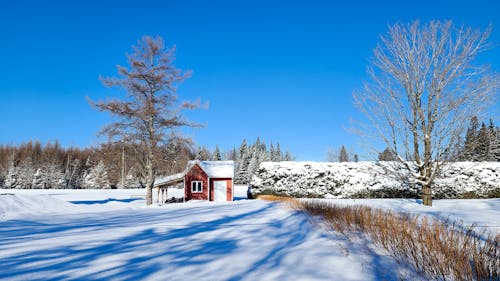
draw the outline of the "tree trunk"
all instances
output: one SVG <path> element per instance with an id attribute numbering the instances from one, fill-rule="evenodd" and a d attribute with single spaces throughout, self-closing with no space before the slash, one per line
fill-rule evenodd
<path id="1" fill-rule="evenodd" d="M 431 186 L 429 185 L 424 185 L 422 190 L 423 192 L 422 197 L 423 205 L 428 206 L 432 206 L 432 197 Z"/>
<path id="2" fill-rule="evenodd" d="M 147 206 L 151 205 L 153 203 L 152 200 L 152 194 L 153 184 L 149 184 L 148 182 L 146 189 L 147 187 L 146 202 Z"/>
<path id="3" fill-rule="evenodd" d="M 154 187 L 155 176 L 154 178 L 153 165 L 151 160 L 153 157 L 150 149 L 148 152 L 148 158 L 146 162 L 146 189 L 147 187 L 146 202 L 147 206 L 152 205 L 153 201 L 152 191 Z"/>

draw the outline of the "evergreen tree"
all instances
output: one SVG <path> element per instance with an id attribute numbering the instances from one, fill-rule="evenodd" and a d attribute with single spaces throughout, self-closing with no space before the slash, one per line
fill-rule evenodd
<path id="1" fill-rule="evenodd" d="M 221 153 L 219 149 L 219 147 L 217 144 L 216 147 L 213 153 L 213 155 L 212 160 L 215 161 L 220 161 L 222 160 Z"/>
<path id="2" fill-rule="evenodd" d="M 248 166 L 247 181 L 247 182 L 251 181 L 252 178 L 258 169 L 261 162 L 260 155 L 257 151 L 256 153 L 253 153 Z"/>
<path id="3" fill-rule="evenodd" d="M 99 163 L 95 166 L 90 169 L 88 173 L 84 178 L 84 182 L 83 186 L 86 188 L 109 188 L 110 186 L 107 170 L 103 162 L 99 160 Z"/>
<path id="4" fill-rule="evenodd" d="M 9 161 L 9 164 L 7 169 L 7 173 L 5 179 L 4 186 L 7 188 L 16 188 L 18 184 L 17 180 L 18 174 L 17 176 L 18 171 L 16 166 L 15 168 L 14 157 L 12 156 Z"/>
<path id="5" fill-rule="evenodd" d="M 475 161 L 486 161 L 489 159 L 490 149 L 490 134 L 484 122 L 483 122 L 479 131 L 477 135 L 477 144 L 475 148 Z"/>
<path id="6" fill-rule="evenodd" d="M 349 157 L 346 149 L 345 146 L 342 145 L 342 146 L 339 153 L 339 162 L 349 162 Z"/>
<path id="7" fill-rule="evenodd" d="M 498 127 L 497 126 L 495 136 L 495 140 L 493 143 L 492 149 L 491 152 L 493 156 L 493 161 L 500 161 L 500 128 Z"/>
<path id="8" fill-rule="evenodd" d="M 396 160 L 396 156 L 394 152 L 388 147 L 384 149 L 384 151 L 378 154 L 378 161 L 394 161 Z"/>
<path id="9" fill-rule="evenodd" d="M 284 156 L 281 150 L 281 148 L 279 142 L 278 142 L 276 146 L 276 161 L 284 161 Z"/>
<path id="10" fill-rule="evenodd" d="M 472 117 L 466 134 L 464 148 L 464 153 L 463 153 L 465 162 L 466 161 L 477 161 L 476 149 L 478 140 L 477 133 L 478 135 L 479 123 L 478 119 L 476 116 Z"/>
<path id="11" fill-rule="evenodd" d="M 45 188 L 43 176 L 42 170 L 40 169 L 41 168 L 37 169 L 34 175 L 33 180 L 32 187 L 35 189 L 43 189 Z"/>
<path id="12" fill-rule="evenodd" d="M 134 175 L 133 169 L 130 169 L 127 174 L 125 178 L 125 181 L 123 186 L 119 186 L 122 188 L 126 188 L 130 189 L 131 188 L 140 188 L 141 186 L 139 179 Z"/>
<path id="13" fill-rule="evenodd" d="M 17 188 L 27 189 L 31 189 L 35 172 L 31 158 L 32 157 L 26 157 L 21 163 L 17 169 Z"/>
<path id="14" fill-rule="evenodd" d="M 274 162 L 279 161 L 277 158 L 276 152 L 274 146 L 272 142 L 270 145 L 269 153 L 270 155 L 270 161 Z"/>
<path id="15" fill-rule="evenodd" d="M 244 139 L 241 144 L 239 150 L 238 160 L 237 162 L 236 169 L 235 182 L 241 184 L 246 184 L 247 182 L 248 167 L 250 159 L 246 140 Z"/>
<path id="16" fill-rule="evenodd" d="M 496 161 L 496 151 L 498 146 L 497 139 L 497 131 L 493 121 L 490 117 L 488 129 L 489 145 L 488 151 L 489 151 L 486 161 Z"/>

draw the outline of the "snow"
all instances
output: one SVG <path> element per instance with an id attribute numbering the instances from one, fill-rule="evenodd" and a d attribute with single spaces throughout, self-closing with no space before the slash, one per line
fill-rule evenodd
<path id="1" fill-rule="evenodd" d="M 367 245 L 366 241 L 348 240 L 342 236 L 325 230 L 312 223 L 306 215 L 291 210 L 280 204 L 256 200 L 242 200 L 246 195 L 246 186 L 235 186 L 235 202 L 217 202 L 198 201 L 145 207 L 144 190 L 0 190 L 0 212 L 0 279 L 17 280 L 58 280 L 62 279 L 81 280 L 109 279 L 116 280 L 353 280 L 409 280 L 422 279 L 409 269 L 396 263 L 380 249 Z M 343 204 L 367 204 L 372 206 L 402 210 L 482 224 L 500 224 L 500 199 L 484 200 L 434 200 L 434 207 L 424 207 L 414 201 L 405 199 L 359 200 L 329 200 L 329 202 Z M 179 190 L 169 188 L 169 197 Z"/>
<path id="2" fill-rule="evenodd" d="M 201 167 L 210 178 L 234 178 L 234 161 L 205 161 L 196 160 L 192 161 L 189 161 L 186 170 L 181 173 L 161 177 L 155 180 L 155 186 L 170 182 L 179 180 L 183 178 L 190 168 L 197 164 Z"/>
<path id="3" fill-rule="evenodd" d="M 202 161 L 196 160 L 189 162 L 188 167 L 192 167 L 192 165 L 197 164 L 207 173 L 208 177 L 213 178 L 234 178 L 234 161 Z"/>
<path id="4" fill-rule="evenodd" d="M 459 199 L 433 200 L 433 205 L 429 207 L 421 204 L 421 200 L 409 199 L 303 199 L 301 200 L 321 201 L 328 202 L 332 204 L 343 205 L 363 205 L 376 208 L 389 209 L 399 212 L 407 212 L 422 215 L 431 216 L 443 220 L 448 220 L 462 223 L 466 225 L 477 224 L 477 230 L 485 230 L 500 234 L 500 198 L 494 199 Z"/>
<path id="5" fill-rule="evenodd" d="M 165 183 L 166 183 L 183 179 L 183 178 L 185 174 L 183 173 L 179 173 L 177 174 L 161 177 L 156 179 L 154 185 L 156 186 L 161 185 Z"/>
<path id="6" fill-rule="evenodd" d="M 339 163 L 317 162 L 262 162 L 251 183 L 253 193 L 257 194 L 265 192 L 290 195 L 296 197 L 350 198 L 360 193 L 386 189 L 393 190 L 410 190 L 399 182 L 387 176 L 385 171 L 374 162 L 345 162 Z M 475 192 L 480 195 L 485 194 L 500 187 L 500 162 L 459 162 L 449 166 L 444 172 L 441 179 L 436 180 L 433 190 L 434 194 L 442 198 L 451 198 L 469 192 Z M 390 161 L 385 164 L 391 165 Z"/>

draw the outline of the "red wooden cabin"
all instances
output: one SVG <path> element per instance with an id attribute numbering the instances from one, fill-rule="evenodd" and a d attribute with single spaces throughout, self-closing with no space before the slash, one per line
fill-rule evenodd
<path id="1" fill-rule="evenodd" d="M 217 201 L 221 202 L 226 201 L 233 201 L 234 193 L 233 187 L 234 167 L 234 161 L 202 161 L 197 160 L 193 161 L 189 161 L 187 166 L 184 172 L 178 174 L 160 178 L 155 181 L 155 185 L 158 189 L 158 199 L 162 191 L 162 198 L 164 192 L 168 187 L 182 182 L 184 187 L 184 200 L 200 200 Z"/>

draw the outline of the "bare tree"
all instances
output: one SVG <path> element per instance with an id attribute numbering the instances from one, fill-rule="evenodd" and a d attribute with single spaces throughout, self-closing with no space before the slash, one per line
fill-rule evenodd
<path id="1" fill-rule="evenodd" d="M 444 22 L 433 21 L 424 25 L 416 21 L 410 24 L 397 24 L 390 26 L 387 34 L 381 37 L 380 44 L 374 49 L 374 57 L 368 71 L 371 81 L 364 84 L 364 88 L 354 93 L 355 104 L 365 114 L 371 125 L 360 130 L 366 132 L 371 128 L 371 134 L 383 142 L 394 154 L 398 161 L 386 162 L 385 167 L 391 175 L 407 184 L 416 185 L 422 189 L 424 205 L 432 205 L 432 185 L 446 164 L 442 161 L 447 151 L 452 148 L 464 132 L 464 126 L 471 117 L 485 112 L 495 99 L 499 84 L 499 77 L 486 66 L 474 64 L 475 57 L 488 48 L 487 39 L 492 28 L 483 31 L 466 27 L 455 28 L 451 21 Z"/>
<path id="2" fill-rule="evenodd" d="M 177 85 L 190 76 L 190 72 L 184 72 L 173 66 L 175 47 L 169 49 L 164 47 L 163 39 L 159 37 L 153 38 L 145 35 L 134 48 L 134 53 L 128 56 L 129 68 L 118 66 L 119 78 L 101 78 L 102 83 L 110 88 L 116 86 L 124 88 L 127 92 L 127 98 L 122 100 L 114 100 L 94 102 L 90 101 L 91 105 L 102 111 L 107 111 L 120 120 L 105 127 L 101 132 L 110 137 L 130 144 L 137 151 L 139 166 L 144 177 L 147 190 L 146 205 L 152 204 L 152 190 L 158 169 L 157 153 L 161 144 L 173 138 L 182 138 L 175 134 L 175 129 L 184 126 L 198 126 L 183 118 L 181 112 L 185 109 L 193 109 L 198 107 L 200 103 L 178 102 Z"/>

